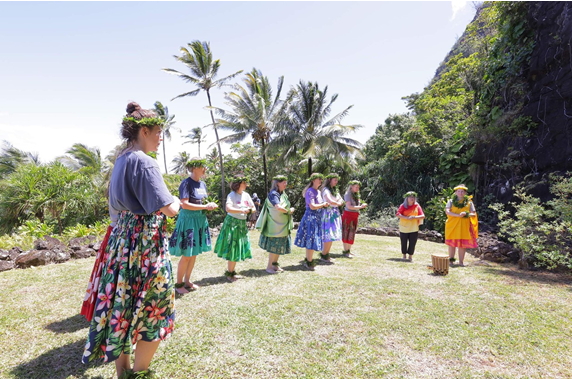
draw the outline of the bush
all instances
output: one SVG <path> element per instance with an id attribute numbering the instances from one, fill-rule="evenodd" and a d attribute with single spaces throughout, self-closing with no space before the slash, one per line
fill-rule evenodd
<path id="1" fill-rule="evenodd" d="M 515 196 L 520 202 L 509 202 L 510 206 L 514 207 L 515 211 L 513 217 L 503 204 L 494 204 L 489 207 L 498 213 L 500 234 L 515 245 L 521 252 L 520 258 L 522 263 L 530 261 L 536 266 L 551 269 L 561 266 L 572 268 L 572 257 L 571 253 L 572 245 L 572 203 L 570 199 L 572 195 L 572 177 L 552 176 L 550 191 L 556 198 L 544 203 L 539 199 L 527 194 L 523 186 L 519 185 L 515 189 Z"/>
<path id="2" fill-rule="evenodd" d="M 423 209 L 426 216 L 425 220 L 426 226 L 429 229 L 435 230 L 439 232 L 444 235 L 445 227 L 445 223 L 447 220 L 447 216 L 445 212 L 445 209 L 447 202 L 452 196 L 454 191 L 450 188 L 444 188 L 438 195 L 431 199 Z"/>

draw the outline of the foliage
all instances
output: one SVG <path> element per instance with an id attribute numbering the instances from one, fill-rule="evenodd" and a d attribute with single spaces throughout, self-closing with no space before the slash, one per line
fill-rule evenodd
<path id="1" fill-rule="evenodd" d="M 562 265 L 572 269 L 572 203 L 572 176 L 563 177 L 554 175 L 551 178 L 551 192 L 555 197 L 554 199 L 543 203 L 541 200 L 527 193 L 523 185 L 517 186 L 514 190 L 515 196 L 520 202 L 510 202 L 509 205 L 515 209 L 514 215 L 503 205 L 498 203 L 489 206 L 498 213 L 500 233 L 517 247 L 521 251 L 520 261 L 531 261 L 537 266 L 552 269 Z"/>
<path id="2" fill-rule="evenodd" d="M 56 226 L 61 234 L 66 226 L 78 223 L 90 223 L 100 219 L 107 214 L 107 204 L 100 191 L 94 191 L 92 179 L 79 172 L 72 171 L 60 163 L 55 162 L 48 165 L 38 166 L 31 164 L 18 166 L 14 172 L 0 182 L 0 218 L 2 222 L 0 231 L 8 233 L 28 219 L 36 219 L 43 223 Z"/>
<path id="3" fill-rule="evenodd" d="M 441 190 L 439 194 L 431 199 L 423 208 L 426 216 L 425 221 L 427 228 L 437 231 L 444 235 L 445 227 L 445 223 L 447 219 L 447 216 L 445 212 L 445 208 L 448 201 L 454 193 L 453 189 L 449 188 L 444 188 L 446 189 Z"/>
<path id="4" fill-rule="evenodd" d="M 41 222 L 37 220 L 27 220 L 21 225 L 16 229 L 16 234 L 23 236 L 30 236 L 36 238 L 40 238 L 46 235 L 50 235 L 53 233 L 54 229 L 53 225 L 49 225 L 45 223 Z"/>
<path id="5" fill-rule="evenodd" d="M 177 122 L 174 121 L 175 115 L 169 114 L 169 108 L 165 106 L 159 101 L 154 102 L 154 110 L 162 121 L 161 126 L 162 124 L 163 141 L 162 141 L 164 165 L 165 169 L 165 173 L 168 173 L 166 158 L 166 140 L 171 140 L 171 133 L 172 129 L 180 130 L 173 125 Z"/>
<path id="6" fill-rule="evenodd" d="M 399 225 L 399 221 L 396 215 L 397 208 L 399 207 L 393 206 L 384 208 L 377 212 L 375 217 L 372 218 L 365 214 L 361 215 L 358 220 L 359 226 L 368 227 L 375 227 L 373 228 L 386 227 L 397 228 Z"/>
<path id="7" fill-rule="evenodd" d="M 362 127 L 362 125 L 345 125 L 339 124 L 353 106 L 349 106 L 339 113 L 331 117 L 332 106 L 339 95 L 335 94 L 328 100 L 327 85 L 322 91 L 317 83 L 300 81 L 298 85 L 289 92 L 286 98 L 291 99 L 285 118 L 276 127 L 276 134 L 269 143 L 268 151 L 278 155 L 276 163 L 280 165 L 297 162 L 301 159 L 307 159 L 307 166 L 306 177 L 315 171 L 312 168 L 312 158 L 331 155 L 340 161 L 353 160 L 355 156 L 361 156 L 361 143 L 346 136 Z"/>
<path id="8" fill-rule="evenodd" d="M 198 144 L 198 155 L 196 156 L 200 157 L 201 156 L 200 151 L 200 147 L 201 143 L 205 142 L 207 140 L 203 137 L 202 128 L 198 127 L 196 127 L 192 129 L 188 132 L 190 133 L 183 137 L 189 139 L 189 141 L 186 141 L 182 143 L 184 144 L 189 143 L 194 144 Z"/>

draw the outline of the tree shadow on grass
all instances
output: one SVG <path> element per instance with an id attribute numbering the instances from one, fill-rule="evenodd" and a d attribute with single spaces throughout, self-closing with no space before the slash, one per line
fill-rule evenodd
<path id="1" fill-rule="evenodd" d="M 88 369 L 95 366 L 103 365 L 102 362 L 86 364 L 81 363 L 81 358 L 84 350 L 85 340 L 80 340 L 48 351 L 36 358 L 21 364 L 12 369 L 10 373 L 14 378 L 23 379 L 64 379 L 73 376 L 82 379 L 89 378 L 84 374 Z M 101 376 L 91 377 L 91 379 L 105 379 Z"/>
<path id="2" fill-rule="evenodd" d="M 572 285 L 572 275 L 564 273 L 558 273 L 543 271 L 537 271 L 514 269 L 503 269 L 491 267 L 487 267 L 483 270 L 488 273 L 506 277 L 510 279 L 557 285 Z M 519 283 L 515 282 L 516 286 Z"/>
<path id="3" fill-rule="evenodd" d="M 85 328 L 89 327 L 89 323 L 83 315 L 78 314 L 78 315 L 73 316 L 63 320 L 51 323 L 46 325 L 46 329 L 59 334 L 68 333 L 72 333 Z"/>

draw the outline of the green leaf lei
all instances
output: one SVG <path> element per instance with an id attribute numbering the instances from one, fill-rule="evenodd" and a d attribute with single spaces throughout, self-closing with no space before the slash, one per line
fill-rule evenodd
<path id="1" fill-rule="evenodd" d="M 272 180 L 277 180 L 275 181 L 279 182 L 287 181 L 289 179 L 286 176 L 282 175 L 277 175 L 273 177 Z"/>
<path id="2" fill-rule="evenodd" d="M 197 160 L 192 160 L 188 162 L 187 161 L 186 167 L 189 171 L 190 170 L 194 168 L 206 167 L 207 161 L 206 159 L 195 159 Z"/>
<path id="3" fill-rule="evenodd" d="M 417 198 L 418 197 L 417 193 L 413 191 L 410 191 L 406 193 L 403 197 L 404 199 L 408 197 L 413 197 Z"/>
<path id="4" fill-rule="evenodd" d="M 144 127 L 152 128 L 156 126 L 161 126 L 161 127 L 165 124 L 165 120 L 163 118 L 157 117 L 145 117 L 141 119 L 137 119 L 133 117 L 127 117 L 127 116 L 123 118 L 124 123 L 125 122 L 131 122 L 141 126 L 146 126 Z"/>
<path id="5" fill-rule="evenodd" d="M 323 175 L 319 173 L 314 173 L 316 174 L 311 175 L 309 179 L 310 182 L 314 181 L 315 179 L 319 179 L 318 178 L 323 180 L 324 179 L 324 175 Z"/>
<path id="6" fill-rule="evenodd" d="M 464 208 L 469 203 L 470 199 L 471 198 L 467 195 L 465 195 L 462 202 L 459 201 L 457 195 L 455 194 L 453 194 L 451 198 L 452 202 L 453 205 L 458 208 Z"/>
<path id="7" fill-rule="evenodd" d="M 249 182 L 249 178 L 246 176 L 235 176 L 231 178 L 231 183 L 236 183 L 247 182 L 247 183 Z"/>

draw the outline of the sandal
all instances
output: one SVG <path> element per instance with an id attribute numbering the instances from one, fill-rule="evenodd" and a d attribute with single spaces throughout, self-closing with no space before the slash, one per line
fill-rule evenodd
<path id="1" fill-rule="evenodd" d="M 180 282 L 182 283 L 175 283 L 175 285 L 174 285 L 176 293 L 180 294 L 181 295 L 185 294 L 189 292 L 185 287 L 184 282 Z"/>
<path id="2" fill-rule="evenodd" d="M 185 287 L 188 291 L 194 291 L 200 288 L 199 286 L 193 283 L 188 283 L 190 284 L 185 284 L 184 288 Z"/>

